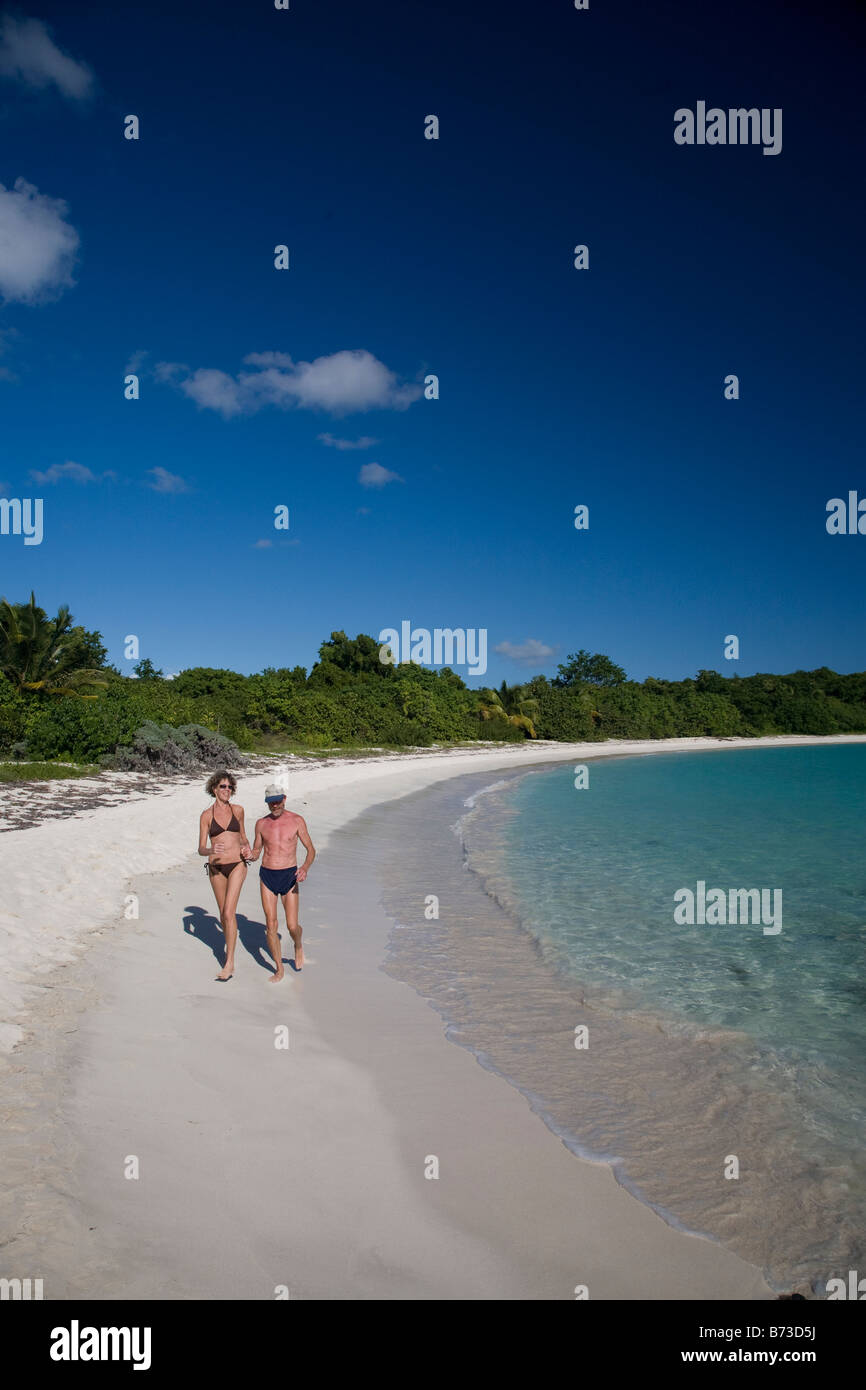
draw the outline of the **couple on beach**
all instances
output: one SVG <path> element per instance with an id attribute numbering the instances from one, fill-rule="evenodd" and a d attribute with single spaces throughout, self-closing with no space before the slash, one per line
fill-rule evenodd
<path id="1" fill-rule="evenodd" d="M 231 803 L 237 787 L 235 778 L 225 770 L 214 774 L 206 784 L 206 792 L 215 798 L 213 806 L 201 813 L 198 854 L 208 857 L 205 867 L 217 902 L 226 944 L 226 961 L 216 980 L 227 981 L 233 976 L 238 932 L 236 909 L 248 866 L 265 850 L 260 875 L 261 900 L 266 920 L 267 947 L 276 967 L 270 982 L 282 980 L 284 976 L 278 930 L 278 899 L 282 899 L 288 930 L 294 945 L 294 966 L 299 972 L 303 965 L 302 931 L 298 919 L 298 884 L 304 881 L 316 854 L 304 818 L 286 809 L 286 794 L 276 785 L 268 786 L 264 797 L 271 811 L 256 822 L 252 848 L 245 832 L 243 807 Z M 306 847 L 305 865 L 297 867 L 297 839 Z"/>

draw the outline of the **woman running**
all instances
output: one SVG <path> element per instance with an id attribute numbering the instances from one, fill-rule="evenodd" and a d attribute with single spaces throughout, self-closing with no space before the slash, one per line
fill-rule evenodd
<path id="1" fill-rule="evenodd" d="M 206 785 L 207 794 L 216 797 L 213 806 L 201 813 L 198 855 L 207 856 L 208 862 L 205 866 L 219 909 L 220 920 L 226 941 L 226 957 L 224 967 L 216 978 L 226 982 L 234 973 L 236 947 L 238 932 L 236 910 L 240 892 L 247 873 L 246 860 L 252 851 L 245 832 L 243 807 L 232 805 L 231 798 L 236 792 L 236 779 L 226 770 L 211 775 Z M 211 841 L 210 850 L 207 845 L 208 836 Z"/>

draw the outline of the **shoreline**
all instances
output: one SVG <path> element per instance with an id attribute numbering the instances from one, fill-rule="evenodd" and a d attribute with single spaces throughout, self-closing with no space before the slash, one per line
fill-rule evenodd
<path id="1" fill-rule="evenodd" d="M 319 852 L 339 836 L 340 857 L 316 864 L 302 915 L 309 968 L 273 988 L 256 957 L 261 915 L 252 883 L 241 894 L 243 972 L 226 988 L 213 983 L 212 957 L 190 945 L 219 946 L 208 889 L 190 842 L 203 795 L 199 781 L 150 799 L 93 811 L 89 816 L 17 832 L 16 881 L 30 884 L 48 840 L 56 852 L 45 865 L 59 875 L 77 853 L 73 902 L 49 950 L 44 931 L 34 972 L 6 972 L 18 990 L 15 1016 L 3 1026 L 8 1057 L 0 1062 L 7 1192 L 0 1210 L 0 1245 L 21 1267 L 0 1273 L 47 1277 L 46 1297 L 272 1297 L 281 1281 L 306 1298 L 569 1298 L 582 1281 L 600 1298 L 773 1298 L 759 1271 L 719 1245 L 675 1230 L 618 1184 L 608 1168 L 573 1156 L 515 1089 L 460 1047 L 449 1047 L 437 1014 L 421 997 L 382 969 L 391 924 L 380 905 L 379 864 L 367 858 L 377 807 L 450 778 L 602 757 L 865 740 L 858 738 L 635 741 L 425 754 L 299 771 L 290 782 L 289 799 L 306 817 Z M 103 912 L 75 924 L 74 899 L 84 886 Z M 143 1181 L 124 1182 L 121 1165 L 128 1154 L 141 1157 Z M 443 1181 L 424 1180 L 424 1161 L 442 1150 Z M 141 916 L 125 921 L 121 908 L 133 878 Z M 249 816 L 255 802 L 248 785 L 271 779 L 260 772 L 238 789 Z M 290 1027 L 291 1045 L 284 1055 L 274 1050 L 274 1027 Z M 278 1277 L 287 1248 L 303 1252 L 292 1273 Z M 276 1217 L 261 1213 L 269 1182 L 279 1199 Z M 234 1240 L 239 1254 L 230 1271 L 219 1263 Z M 56 904 L 57 883 L 41 883 L 40 893 Z"/>
<path id="2" fill-rule="evenodd" d="M 57 967 L 75 961 L 92 933 L 109 927 L 124 910 L 125 886 L 132 875 L 175 868 L 194 854 L 195 823 L 206 802 L 203 773 L 198 777 L 163 782 L 150 778 L 151 796 L 144 796 L 138 783 L 125 798 L 23 829 L 7 831 L 0 840 L 10 866 L 5 873 L 6 897 L 0 909 L 0 1055 L 7 1054 L 27 1035 L 27 1011 L 45 991 L 41 981 Z M 528 767 L 552 762 L 664 753 L 815 744 L 866 742 L 866 735 L 792 736 L 755 739 L 681 738 L 661 740 L 612 740 L 605 743 L 524 743 L 498 749 L 448 750 L 336 761 L 296 770 L 286 759 L 238 775 L 238 798 L 249 815 L 262 801 L 265 786 L 277 773 L 289 771 L 289 802 L 304 806 L 313 797 L 311 814 L 317 823 L 317 847 L 325 848 L 330 834 L 369 806 L 466 771 Z M 69 784 L 63 781 L 52 798 L 51 813 L 58 802 Z M 5 786 L 0 788 L 0 815 L 10 795 Z M 314 799 L 323 796 L 328 804 L 318 811 Z"/>
<path id="3" fill-rule="evenodd" d="M 789 1075 L 778 1046 L 738 1021 L 692 1019 L 651 996 L 611 994 L 580 953 L 573 965 L 549 953 L 539 924 L 547 918 L 534 893 L 545 870 L 539 836 L 511 838 L 511 827 L 539 807 L 530 789 L 536 777 L 571 788 L 571 767 L 529 769 L 481 788 L 481 779 L 465 777 L 403 802 L 391 822 L 405 827 L 405 846 L 389 869 L 385 906 L 396 925 L 384 969 L 416 990 L 439 1014 L 447 1037 L 521 1092 L 533 1110 L 578 1158 L 607 1164 L 622 1187 L 676 1229 L 720 1242 L 760 1268 L 773 1291 L 819 1298 L 828 1272 L 856 1266 L 861 1252 L 863 1169 L 849 1134 L 847 1151 L 812 1134 L 795 1070 Z M 609 769 L 620 785 L 611 805 L 626 813 L 628 790 L 656 774 L 653 764 L 619 761 Z M 748 776 L 743 758 L 740 772 L 700 756 L 691 766 L 695 778 Z M 587 845 L 577 833 L 572 860 L 554 840 L 549 867 L 554 874 L 586 858 Z M 716 1156 L 736 1152 L 744 1177 L 737 1185 L 716 1182 Z M 591 1034 L 593 1064 L 575 1062 L 573 1034 L 578 1023 Z M 529 901 L 522 901 L 514 877 L 525 852 L 536 868 L 528 870 Z M 419 907 L 424 892 L 440 893 L 435 921 L 426 921 Z M 772 752 L 762 753 L 763 772 L 750 774 L 771 778 Z M 616 956 L 618 940 L 615 928 L 603 936 Z M 572 912 L 578 920 L 587 904 L 585 894 Z M 665 776 L 681 780 L 670 758 Z M 833 754 L 833 762 L 849 765 L 848 755 Z M 435 863 L 441 888 L 432 880 L 429 865 Z M 850 1092 L 855 1111 L 863 1088 Z M 806 753 L 778 755 L 794 761 Z M 658 823 L 673 827 L 667 814 Z"/>

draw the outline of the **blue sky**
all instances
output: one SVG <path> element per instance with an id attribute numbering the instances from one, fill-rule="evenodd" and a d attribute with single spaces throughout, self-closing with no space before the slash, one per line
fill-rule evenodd
<path id="1" fill-rule="evenodd" d="M 120 669 L 126 633 L 163 669 L 310 665 L 331 629 L 372 633 L 401 625 L 487 629 L 488 673 L 471 685 L 523 680 L 583 647 L 608 653 L 634 677 L 864 667 L 866 536 L 828 536 L 825 503 L 866 485 L 862 456 L 863 126 L 858 100 L 864 21 L 852 4 L 828 17 L 804 5 L 617 4 L 473 5 L 337 4 L 166 4 L 40 4 L 5 12 L 0 34 L 0 496 L 44 498 L 43 544 L 0 535 L 0 593 L 71 607 L 77 621 L 101 631 Z M 673 112 L 697 104 L 783 109 L 783 148 L 677 146 Z M 123 399 L 124 372 L 139 371 L 141 399 Z M 574 270 L 572 247 L 589 245 L 590 270 Z M 290 531 L 273 530 L 274 507 L 289 506 Z M 723 399 L 726 374 L 739 375 L 740 400 Z M 740 661 L 722 657 L 728 633 L 740 637 Z M 589 530 L 573 529 L 576 504 L 590 506 Z M 290 270 L 274 269 L 275 245 L 289 245 Z M 126 115 L 140 117 L 140 140 L 123 139 Z M 440 399 L 423 399 L 423 380 L 438 375 Z M 440 139 L 424 139 L 424 118 L 439 116 Z"/>

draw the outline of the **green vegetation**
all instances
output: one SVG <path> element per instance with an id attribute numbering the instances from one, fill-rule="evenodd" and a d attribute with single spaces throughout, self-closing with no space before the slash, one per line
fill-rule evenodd
<path id="1" fill-rule="evenodd" d="M 70 778 L 80 778 L 99 774 L 100 768 L 96 765 L 73 765 L 39 762 L 20 762 L 4 763 L 0 762 L 0 784 L 5 783 L 23 782 Z"/>
<path id="2" fill-rule="evenodd" d="M 29 604 L 0 603 L 0 757 L 47 763 L 54 760 L 128 768 L 186 769 L 223 762 L 238 766 L 245 751 L 298 752 L 460 744 L 481 739 L 505 742 L 538 738 L 571 741 L 704 735 L 737 736 L 866 732 L 866 672 L 842 676 L 826 668 L 783 675 L 726 676 L 702 669 L 694 679 L 633 681 L 605 655 L 581 650 L 567 657 L 552 680 L 542 676 L 498 689 L 470 690 L 453 670 L 380 663 L 374 637 L 333 632 L 309 673 L 303 666 L 270 668 L 249 677 L 222 668 L 193 668 L 168 681 L 147 657 L 140 660 L 133 679 L 108 666 L 102 635 L 75 626 L 66 607 L 51 620 L 31 596 Z"/>
<path id="3" fill-rule="evenodd" d="M 73 627 L 69 609 L 63 606 L 52 620 L 37 606 L 32 592 L 29 603 L 12 605 L 0 599 L 0 673 L 20 690 L 66 695 L 77 694 L 84 698 L 97 698 L 93 691 L 106 685 L 102 675 L 106 651 L 99 633 L 87 633 L 82 627 Z"/>
<path id="4" fill-rule="evenodd" d="M 113 753 L 103 754 L 99 761 L 103 766 L 121 770 L 153 770 L 185 772 L 209 765 L 238 766 L 246 761 L 234 742 L 223 735 L 196 723 L 186 724 L 179 727 L 147 721 L 134 735 L 130 745 L 121 746 Z"/>

